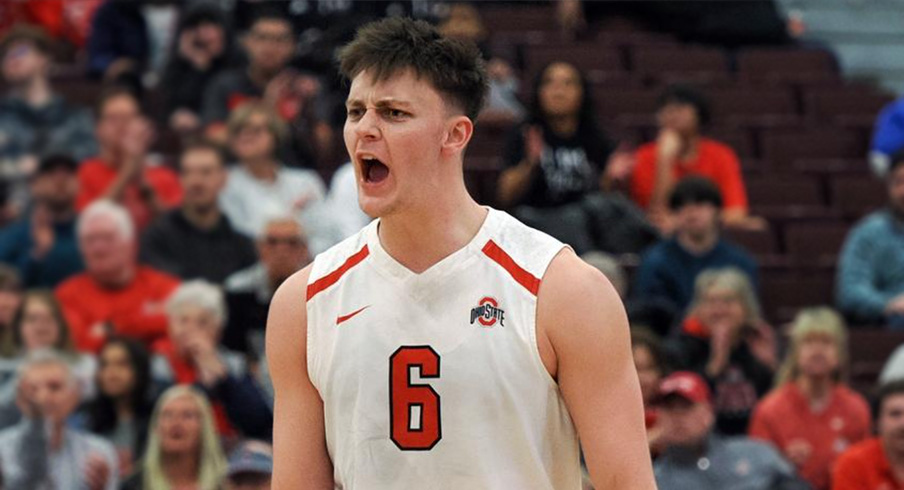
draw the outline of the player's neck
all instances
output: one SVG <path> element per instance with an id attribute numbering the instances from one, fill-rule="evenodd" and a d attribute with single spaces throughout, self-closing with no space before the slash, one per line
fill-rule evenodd
<path id="1" fill-rule="evenodd" d="M 440 261 L 468 244 L 479 231 L 488 213 L 486 209 L 478 204 L 462 189 L 458 196 L 446 202 L 432 202 L 419 209 L 413 208 L 404 212 L 381 218 L 379 232 L 380 243 L 386 252 L 402 265 L 416 273 L 421 273 Z"/>

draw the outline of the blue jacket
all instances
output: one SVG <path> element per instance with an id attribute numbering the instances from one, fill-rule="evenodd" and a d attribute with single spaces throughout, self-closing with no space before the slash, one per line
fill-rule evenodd
<path id="1" fill-rule="evenodd" d="M 15 222 L 0 230 L 0 262 L 6 263 L 18 269 L 25 288 L 53 288 L 65 279 L 82 271 L 84 267 L 77 243 L 75 220 L 58 223 L 54 225 L 55 242 L 49 252 L 40 260 L 35 259 L 31 252 L 33 246 L 30 215 L 23 219 Z"/>
<path id="2" fill-rule="evenodd" d="M 758 287 L 758 269 L 755 261 L 746 251 L 721 239 L 711 251 L 699 256 L 691 254 L 680 245 L 676 239 L 672 238 L 650 247 L 644 255 L 635 280 L 634 297 L 641 301 L 664 301 L 675 307 L 676 311 L 684 311 L 693 299 L 695 280 L 702 271 L 713 268 L 736 267 L 748 274 L 754 287 Z"/>
<path id="3" fill-rule="evenodd" d="M 864 218 L 850 231 L 843 247 L 839 261 L 836 289 L 838 306 L 843 312 L 859 321 L 881 321 L 885 306 L 889 300 L 904 292 L 904 223 L 895 219 L 889 210 L 875 212 Z"/>

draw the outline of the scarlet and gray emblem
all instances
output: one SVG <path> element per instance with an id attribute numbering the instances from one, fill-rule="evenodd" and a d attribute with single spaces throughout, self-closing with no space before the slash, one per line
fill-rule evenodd
<path id="1" fill-rule="evenodd" d="M 498 321 L 500 325 L 504 327 L 504 311 L 499 306 L 497 300 L 491 297 L 484 297 L 479 302 L 477 307 L 471 309 L 470 322 L 472 325 L 476 321 L 481 325 L 488 328 L 494 326 Z"/>

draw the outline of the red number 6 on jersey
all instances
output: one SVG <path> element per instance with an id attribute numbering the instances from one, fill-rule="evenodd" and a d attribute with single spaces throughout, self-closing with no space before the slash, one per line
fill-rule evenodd
<path id="1" fill-rule="evenodd" d="M 394 352 L 390 358 L 390 428 L 392 441 L 402 450 L 431 450 L 442 438 L 440 410 L 440 396 L 429 384 L 412 384 L 410 371 L 412 366 L 418 368 L 420 378 L 438 378 L 440 373 L 440 357 L 430 346 L 402 346 Z"/>

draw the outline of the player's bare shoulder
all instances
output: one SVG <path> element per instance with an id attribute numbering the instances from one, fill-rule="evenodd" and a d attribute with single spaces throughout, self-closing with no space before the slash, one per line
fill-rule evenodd
<path id="1" fill-rule="evenodd" d="M 266 331 L 266 351 L 271 373 L 277 373 L 286 364 L 278 362 L 281 357 L 305 356 L 307 323 L 306 303 L 305 299 L 306 291 L 313 264 L 309 265 L 295 273 L 283 282 L 274 294 L 269 310 Z"/>
<path id="2" fill-rule="evenodd" d="M 537 304 L 537 340 L 541 358 L 551 375 L 556 377 L 563 346 L 589 338 L 607 338 L 612 333 L 601 330 L 626 327 L 627 321 L 623 305 L 613 285 L 599 270 L 591 266 L 578 257 L 572 249 L 566 247 L 561 250 L 551 262 L 544 276 L 539 289 Z"/>

